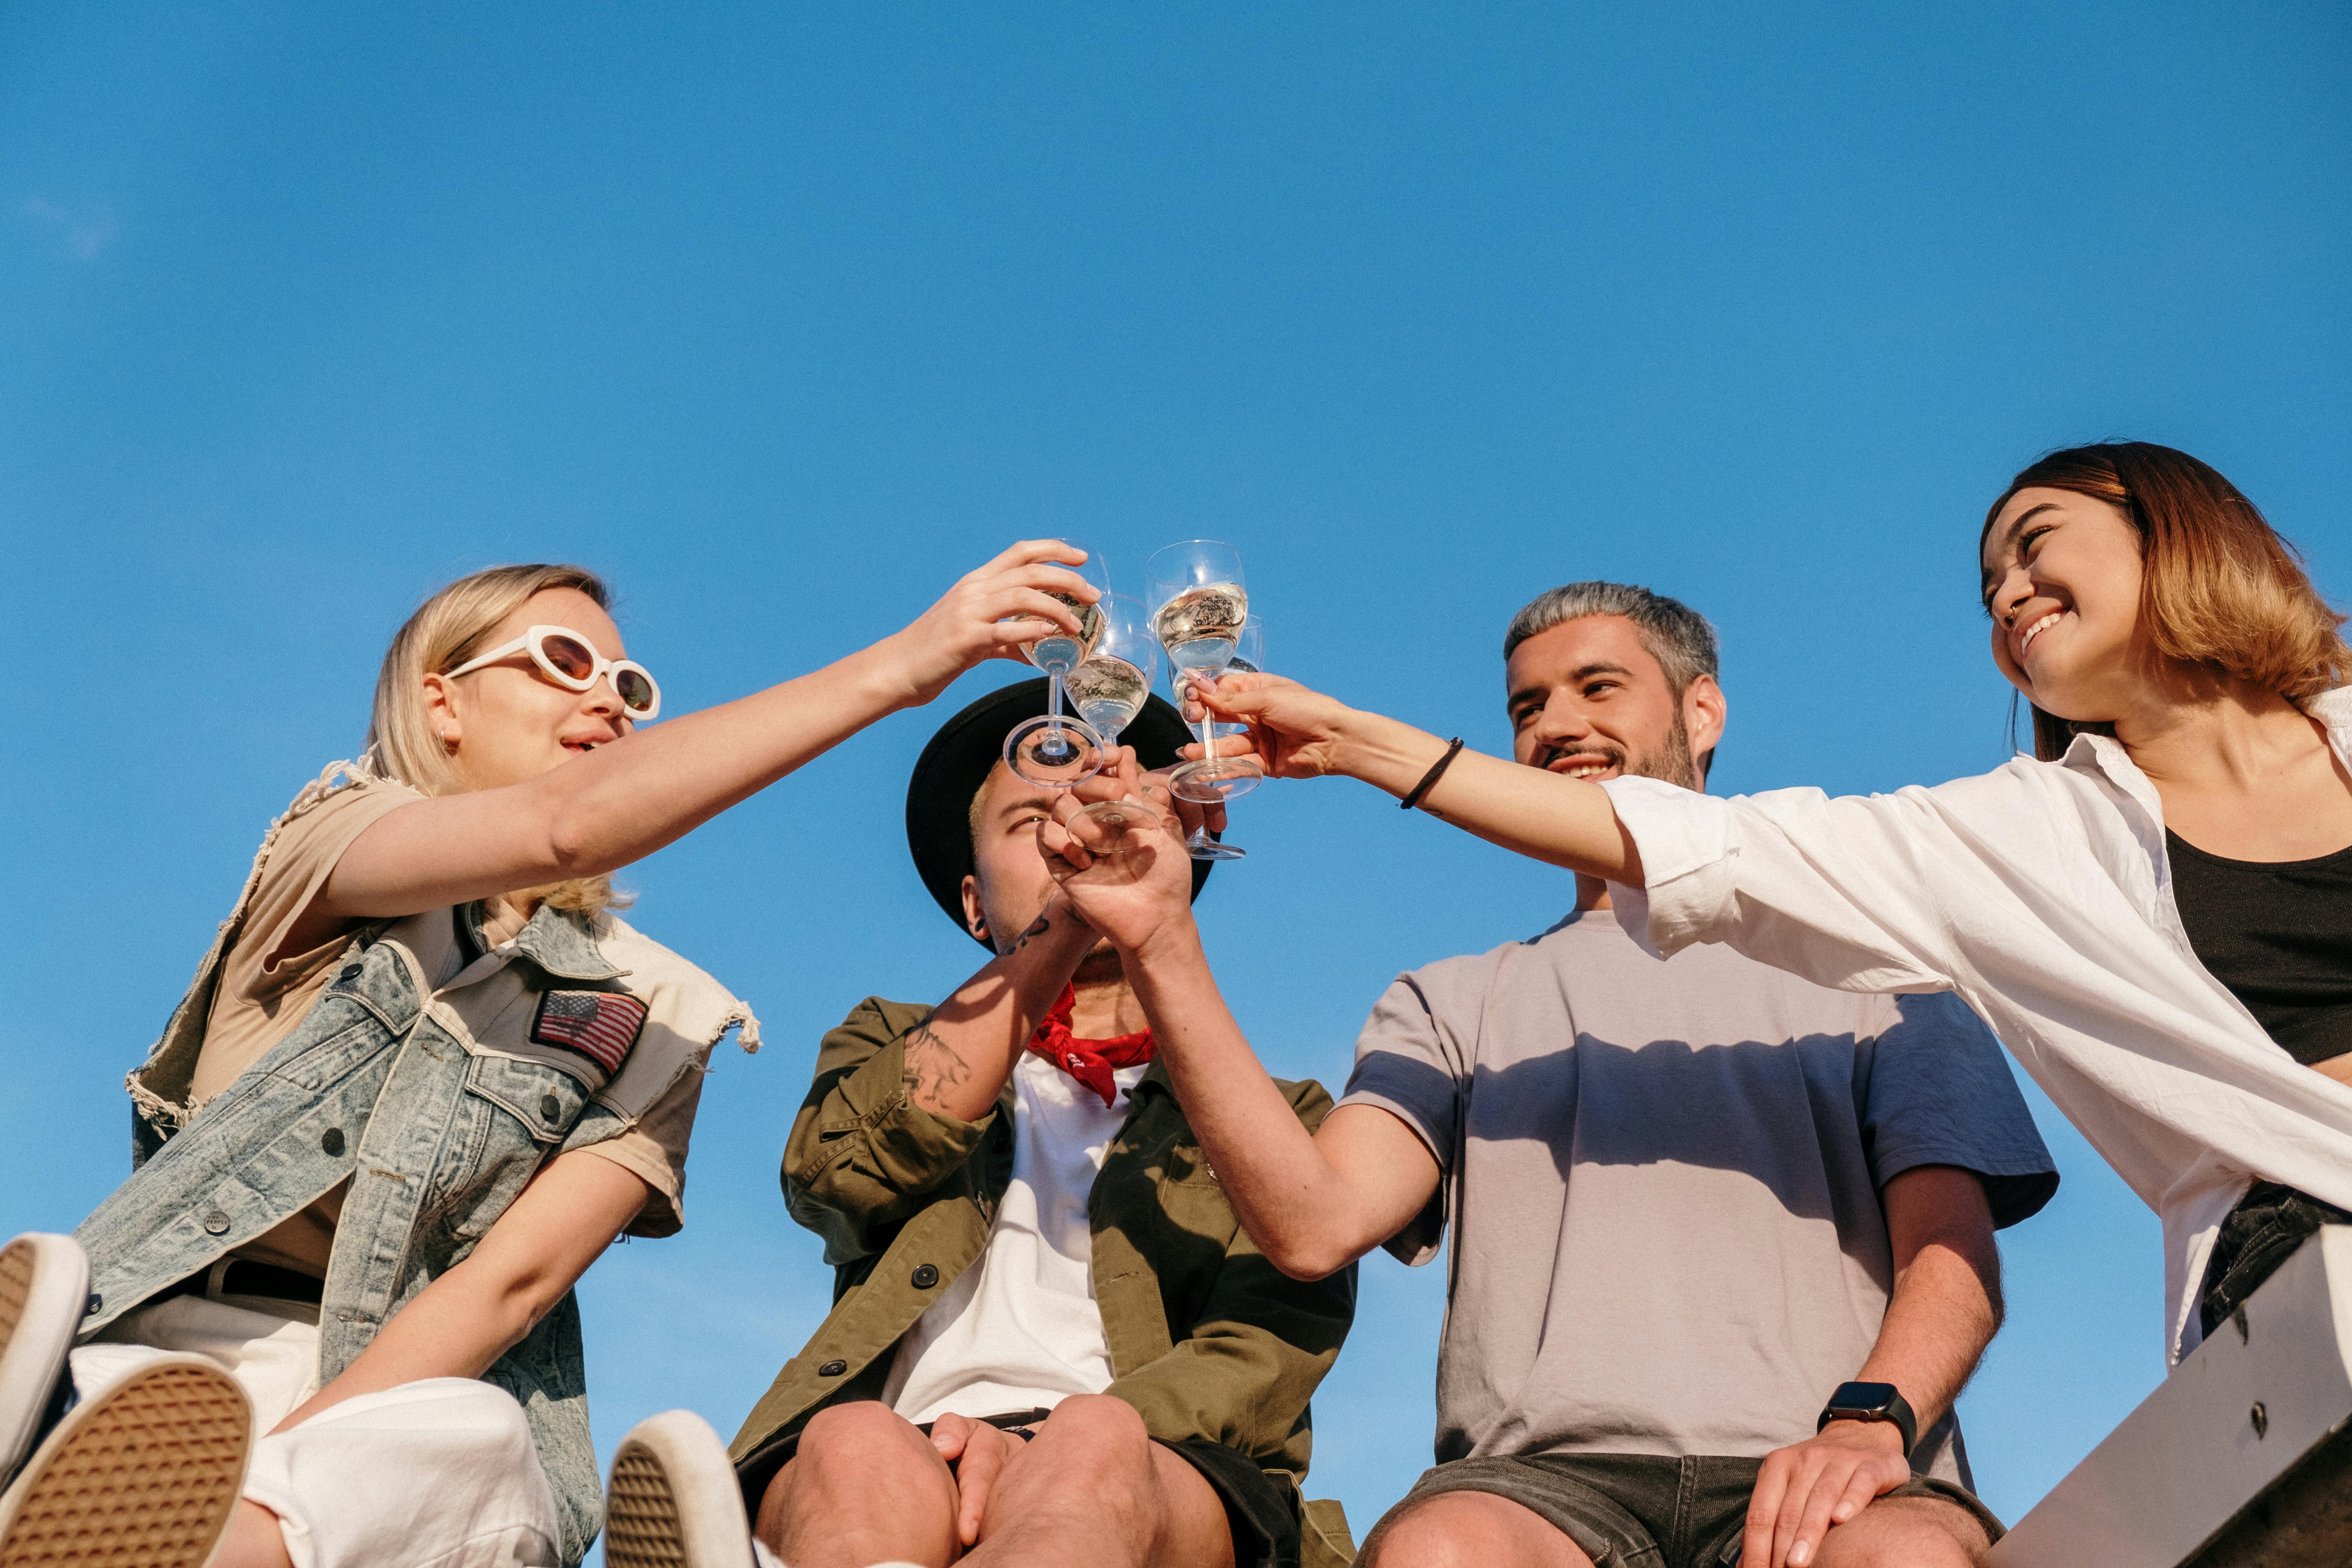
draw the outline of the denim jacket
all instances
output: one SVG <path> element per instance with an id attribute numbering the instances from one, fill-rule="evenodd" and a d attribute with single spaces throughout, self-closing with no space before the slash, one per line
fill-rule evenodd
<path id="1" fill-rule="evenodd" d="M 710 1048 L 732 1026 L 756 1049 L 757 1021 L 714 980 L 614 918 L 541 909 L 511 942 L 486 947 L 479 905 L 438 910 L 364 928 L 353 940 L 324 991 L 295 1027 L 219 1094 L 198 1106 L 186 1099 L 219 976 L 277 836 L 287 822 L 338 789 L 368 784 L 364 777 L 336 784 L 332 768 L 272 826 L 240 899 L 147 1062 L 131 1075 L 134 1173 L 76 1230 L 93 1268 L 85 1336 L 294 1215 L 348 1179 L 320 1311 L 320 1385 L 341 1373 L 404 1304 L 465 1258 L 550 1157 L 623 1133 L 686 1071 L 704 1069 Z M 565 1563 L 579 1563 L 602 1524 L 602 1496 L 588 1422 L 578 1308 L 570 1294 L 483 1375 L 521 1404 L 562 1516 Z M 616 1071 L 575 1046 L 579 1018 L 635 1020 L 637 1003 L 646 1012 Z"/>

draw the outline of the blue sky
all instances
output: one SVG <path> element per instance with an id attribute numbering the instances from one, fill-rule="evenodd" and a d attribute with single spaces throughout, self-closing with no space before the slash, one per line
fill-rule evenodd
<path id="1" fill-rule="evenodd" d="M 1129 593 L 1158 543 L 1207 534 L 1242 547 L 1275 667 L 1493 751 L 1506 745 L 1497 646 L 1511 610 L 1561 580 L 1613 576 L 1682 596 L 1721 627 L 1732 716 L 1716 787 L 1882 789 L 1996 765 L 2007 706 L 1973 599 L 1975 529 L 2009 472 L 2047 447 L 2120 434 L 2184 446 L 2231 474 L 2305 550 L 2324 591 L 2352 600 L 2351 14 L 2328 4 L 1674 6 L 338 7 L 15 5 L 0 12 L 0 638 L 15 679 L 0 805 L 16 828 L 0 930 L 18 978 L 0 1021 L 0 1229 L 71 1226 L 127 1170 L 121 1076 L 160 1028 L 274 812 L 321 763 L 354 751 L 384 638 L 431 586 L 495 561 L 578 558 L 614 577 L 631 644 L 677 712 L 790 677 L 890 631 L 1011 538 L 1065 531 L 1099 543 Z M 730 1431 L 824 1310 L 830 1281 L 780 1206 L 775 1162 L 820 1034 L 863 995 L 942 995 L 976 954 L 921 894 L 898 826 L 906 771 L 940 718 L 1018 671 L 1000 665 L 873 731 L 628 873 L 640 923 L 752 1000 L 770 1046 L 721 1061 L 697 1131 L 685 1235 L 616 1250 L 584 1284 L 598 1437 L 680 1403 Z M 1571 901 L 1570 881 L 1337 782 L 1266 787 L 1235 811 L 1251 861 L 1219 872 L 1202 906 L 1224 984 L 1272 1068 L 1339 1084 L 1365 1009 L 1398 969 L 1539 930 Z M 1962 1406 L 1983 1494 L 2015 1519 L 2160 1376 L 2155 1222 L 2036 1095 L 2066 1185 L 2046 1214 L 2005 1236 L 2011 1321 Z M 1351 1347 L 1319 1396 L 1315 1484 L 1366 1527 L 1426 1463 L 1443 1275 L 1370 1259 Z"/>

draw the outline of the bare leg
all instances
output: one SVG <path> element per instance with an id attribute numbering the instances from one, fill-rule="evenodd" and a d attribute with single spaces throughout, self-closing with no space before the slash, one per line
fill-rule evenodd
<path id="1" fill-rule="evenodd" d="M 948 1466 L 923 1433 L 879 1402 L 858 1402 L 821 1410 L 808 1424 L 796 1456 L 773 1479 L 763 1495 L 754 1533 L 793 1568 L 861 1568 L 880 1561 L 901 1560 L 943 1568 L 956 1560 L 956 1489 Z"/>
<path id="2" fill-rule="evenodd" d="M 1495 1494 L 1466 1490 L 1436 1494 L 1402 1512 L 1389 1514 L 1373 1531 L 1358 1560 L 1360 1568 L 1594 1568 L 1591 1559 L 1558 1527 L 1526 1507 Z"/>
<path id="3" fill-rule="evenodd" d="M 1988 1535 L 1979 1522 L 1960 1505 L 1934 1498 L 1913 1496 L 1877 1499 L 1848 1522 L 1830 1528 L 1811 1568 L 1969 1568 L 1989 1547 Z"/>
<path id="4" fill-rule="evenodd" d="M 1036 1437 L 1005 1467 L 989 1499 L 978 1543 L 965 1560 L 973 1568 L 1233 1568 L 1233 1543 L 1223 1501 L 1199 1472 L 1171 1450 L 1150 1441 L 1135 1409 L 1114 1397 L 1093 1395 L 1066 1398 L 1036 1430 Z"/>

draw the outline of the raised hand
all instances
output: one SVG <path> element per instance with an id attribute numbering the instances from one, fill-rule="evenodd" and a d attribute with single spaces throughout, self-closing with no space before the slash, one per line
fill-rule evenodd
<path id="1" fill-rule="evenodd" d="M 1222 675 L 1213 685 L 1194 688 L 1185 709 L 1189 718 L 1202 709 L 1221 721 L 1248 723 L 1251 742 L 1261 764 L 1271 777 L 1305 778 L 1346 772 L 1340 754 L 1355 710 L 1292 679 L 1269 674 L 1236 671 Z M 1187 756 L 1199 754 L 1198 744 L 1184 749 Z"/>
<path id="2" fill-rule="evenodd" d="M 1166 927 L 1190 924 L 1192 865 L 1164 780 L 1159 774 L 1139 774 L 1132 748 L 1119 747 L 1112 767 L 1058 796 L 1052 819 L 1038 824 L 1039 847 L 1056 882 L 1086 925 L 1123 951 L 1132 951 Z M 1083 811 L 1090 802 L 1112 798 L 1141 804 L 1157 817 L 1156 825 L 1108 826 Z"/>
<path id="3" fill-rule="evenodd" d="M 928 703 L 960 675 L 988 658 L 1025 659 L 1024 648 L 1043 632 L 1042 621 L 1077 636 L 1081 627 L 1077 615 L 1048 592 L 1065 594 L 1090 605 L 1099 597 L 1099 591 L 1065 565 L 1084 563 L 1086 552 L 1055 540 L 1024 541 L 962 577 L 933 606 L 886 642 L 914 703 Z"/>

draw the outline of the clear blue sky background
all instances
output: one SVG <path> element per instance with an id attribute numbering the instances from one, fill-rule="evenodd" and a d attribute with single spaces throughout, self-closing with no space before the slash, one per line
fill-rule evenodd
<path id="1" fill-rule="evenodd" d="M 1721 627 L 1733 716 L 1717 786 L 1883 789 L 1996 765 L 2006 705 L 1974 601 L 1976 526 L 2008 474 L 2043 447 L 2117 434 L 2177 443 L 2220 465 L 2307 550 L 2325 590 L 2352 596 L 2352 15 L 2336 4 L 1980 5 L 577 7 L 10 5 L 0 17 L 0 635 L 12 700 L 0 756 L 10 1003 L 0 1010 L 0 1229 L 71 1226 L 127 1170 L 122 1074 L 156 1034 L 278 806 L 325 762 L 354 752 L 383 643 L 421 595 L 456 573 L 509 559 L 578 558 L 614 575 L 631 643 L 681 711 L 803 671 L 892 629 L 1011 538 L 1065 531 L 1098 542 L 1131 592 L 1153 546 L 1206 533 L 1244 549 L 1276 668 L 1500 750 L 1499 632 L 1520 602 L 1561 580 L 1608 575 L 1682 595 Z M 824 1311 L 830 1280 L 780 1206 L 775 1162 L 820 1034 L 863 994 L 937 997 L 976 957 L 920 892 L 898 826 L 906 770 L 940 717 L 1016 670 L 1000 665 L 873 731 L 631 872 L 641 923 L 754 1001 L 769 1048 L 721 1060 L 697 1131 L 686 1234 L 615 1251 L 584 1284 L 598 1438 L 680 1403 L 732 1427 Z M 1254 859 L 1220 872 L 1202 905 L 1223 979 L 1274 1069 L 1340 1082 L 1365 1009 L 1398 969 L 1532 932 L 1568 906 L 1570 882 L 1346 784 L 1285 784 L 1250 796 L 1234 822 Z M 1963 1406 L 1984 1495 L 2014 1519 L 2160 1376 L 2156 1225 L 2037 1095 L 2066 1184 L 2045 1215 L 2004 1237 L 2011 1319 Z M 1351 1346 L 1318 1398 L 1316 1483 L 1366 1527 L 1426 1463 L 1443 1273 L 1370 1259 Z"/>

